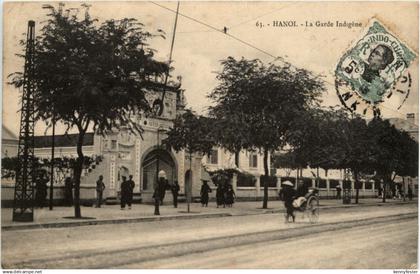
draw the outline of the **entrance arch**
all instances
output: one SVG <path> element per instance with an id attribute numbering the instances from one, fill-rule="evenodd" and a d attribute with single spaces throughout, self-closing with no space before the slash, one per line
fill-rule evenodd
<path id="1" fill-rule="evenodd" d="M 146 152 L 141 163 L 142 163 L 141 170 L 142 168 L 142 190 L 147 191 L 153 191 L 154 184 L 156 184 L 156 178 L 157 174 L 165 174 L 169 184 L 173 184 L 174 181 L 177 180 L 177 166 L 175 158 L 172 153 L 166 150 L 159 148 L 155 148 L 150 151 Z"/>

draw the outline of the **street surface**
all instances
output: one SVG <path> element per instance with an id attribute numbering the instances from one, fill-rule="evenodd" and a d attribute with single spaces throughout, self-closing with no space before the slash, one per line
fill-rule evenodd
<path id="1" fill-rule="evenodd" d="M 285 224 L 283 214 L 270 214 L 182 220 L 175 220 L 122 224 L 8 231 L 2 232 L 2 267 L 7 268 L 394 268 L 412 268 L 417 266 L 418 223 L 417 218 L 418 211 L 417 204 L 391 205 L 321 210 L 319 223 L 313 225 L 299 215 L 295 224 Z"/>

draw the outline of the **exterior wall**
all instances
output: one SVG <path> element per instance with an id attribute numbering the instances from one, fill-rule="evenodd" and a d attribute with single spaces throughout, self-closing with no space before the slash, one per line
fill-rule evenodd
<path id="1" fill-rule="evenodd" d="M 1 153 L 2 153 L 1 156 L 2 158 L 7 157 L 16 157 L 18 153 L 18 140 L 2 140 L 1 148 L 2 146 Z"/>

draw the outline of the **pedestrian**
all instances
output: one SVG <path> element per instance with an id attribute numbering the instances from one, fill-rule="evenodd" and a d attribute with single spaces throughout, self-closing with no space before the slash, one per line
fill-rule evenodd
<path id="1" fill-rule="evenodd" d="M 295 222 L 295 218 L 294 211 L 293 202 L 296 197 L 296 192 L 293 187 L 293 183 L 289 181 L 284 181 L 282 184 L 282 196 L 284 201 L 284 205 L 286 209 L 286 215 L 285 219 L 286 223 L 289 222 L 289 218 L 292 217 L 292 221 Z"/>
<path id="2" fill-rule="evenodd" d="M 396 190 L 397 192 L 396 188 L 396 184 L 393 182 L 391 182 L 391 186 L 392 198 L 395 199 L 396 199 Z"/>
<path id="3" fill-rule="evenodd" d="M 336 199 L 341 199 L 341 192 L 342 190 L 340 185 L 339 182 L 336 186 Z"/>
<path id="4" fill-rule="evenodd" d="M 396 184 L 397 188 L 397 196 L 399 200 L 401 200 L 403 196 L 402 185 L 401 183 L 398 183 Z"/>
<path id="5" fill-rule="evenodd" d="M 236 199 L 235 193 L 233 189 L 232 185 L 228 184 L 226 190 L 226 203 L 228 207 L 232 207 L 232 206 L 234 202 L 235 197 Z"/>
<path id="6" fill-rule="evenodd" d="M 72 206 L 73 204 L 73 182 L 71 178 L 70 177 L 66 177 L 65 182 L 65 194 L 64 192 L 65 204 L 67 206 Z"/>
<path id="7" fill-rule="evenodd" d="M 177 208 L 178 200 L 178 194 L 180 190 L 180 188 L 179 184 L 177 180 L 175 180 L 173 185 L 171 186 L 171 190 L 173 197 L 173 202 L 174 208 Z"/>
<path id="8" fill-rule="evenodd" d="M 158 190 L 160 197 L 160 205 L 163 205 L 164 197 L 165 199 L 166 190 L 167 190 L 169 186 L 168 185 L 168 180 L 163 177 L 160 177 L 158 181 L 158 185 L 159 191 Z"/>
<path id="9" fill-rule="evenodd" d="M 130 187 L 131 189 L 129 182 L 127 181 L 125 176 L 122 176 L 122 180 L 121 187 L 120 192 L 121 190 L 121 210 L 124 210 L 126 205 L 130 206 L 129 207 L 130 210 L 131 208 L 131 203 L 129 198 L 130 194 Z"/>
<path id="10" fill-rule="evenodd" d="M 154 210 L 154 215 L 160 215 L 159 209 L 160 199 L 161 201 L 161 196 L 159 192 L 160 190 L 159 185 L 159 181 L 154 184 L 154 189 L 153 196 L 155 209 Z"/>
<path id="11" fill-rule="evenodd" d="M 408 187 L 408 197 L 410 201 L 412 200 L 413 196 L 413 192 L 411 184 L 409 184 Z"/>
<path id="12" fill-rule="evenodd" d="M 103 192 L 105 189 L 105 185 L 103 181 L 103 175 L 100 175 L 96 183 L 96 189 L 97 199 L 96 208 L 100 208 L 102 203 L 103 193 Z"/>
<path id="13" fill-rule="evenodd" d="M 209 193 L 213 192 L 212 191 L 208 184 L 206 180 L 203 180 L 203 183 L 200 191 L 201 201 L 202 207 L 206 206 L 207 208 L 208 204 L 209 198 Z"/>
<path id="14" fill-rule="evenodd" d="M 224 208 L 225 206 L 225 190 L 222 184 L 220 182 L 217 186 L 216 192 L 216 196 L 217 208 L 219 208 L 219 206 L 223 205 Z"/>
<path id="15" fill-rule="evenodd" d="M 382 183 L 380 181 L 378 184 L 378 198 L 384 198 L 382 197 L 383 193 Z"/>
<path id="16" fill-rule="evenodd" d="M 129 175 L 129 178 L 128 183 L 130 187 L 130 190 L 128 198 L 129 200 L 129 209 L 131 209 L 131 205 L 133 202 L 133 195 L 135 186 L 135 182 L 133 180 L 133 175 Z"/>
<path id="17" fill-rule="evenodd" d="M 38 207 L 43 208 L 46 202 L 47 192 L 47 184 L 49 181 L 49 179 L 46 172 L 43 170 L 40 172 L 39 173 L 38 178 L 36 182 L 36 190 L 35 199 Z"/>

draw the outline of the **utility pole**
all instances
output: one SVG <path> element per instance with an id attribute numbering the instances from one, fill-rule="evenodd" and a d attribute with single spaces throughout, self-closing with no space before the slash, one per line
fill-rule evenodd
<path id="1" fill-rule="evenodd" d="M 53 189 L 54 175 L 54 164 L 55 154 L 54 156 L 55 148 L 55 118 L 53 115 L 52 124 L 52 137 L 51 156 L 51 180 L 50 184 L 49 203 L 49 210 L 53 210 Z"/>
<path id="2" fill-rule="evenodd" d="M 160 128 L 158 128 L 157 131 L 157 146 L 156 165 L 156 183 L 154 191 L 154 196 L 155 206 L 154 215 L 160 215 L 159 207 L 162 195 L 162 193 L 160 193 L 159 176 L 159 168 L 160 170 L 159 163 L 159 157 L 160 151 L 159 138 Z"/>
<path id="3" fill-rule="evenodd" d="M 163 112 L 164 108 L 164 102 L 166 91 L 166 86 L 168 81 L 170 64 L 171 64 L 174 44 L 176 31 L 178 18 L 180 2 L 178 0 L 177 7 L 175 21 L 174 25 L 172 38 L 171 43 L 169 59 L 168 64 L 168 70 L 166 73 L 164 85 L 164 89 L 165 88 L 163 92 L 162 97 L 159 101 L 160 106 L 159 111 L 157 114 L 157 116 L 161 116 Z"/>
<path id="4" fill-rule="evenodd" d="M 23 88 L 21 114 L 18 154 L 18 166 L 16 172 L 16 179 L 14 195 L 13 217 L 13 221 L 26 222 L 32 222 L 34 218 L 34 181 L 35 173 L 34 166 L 35 162 L 34 153 L 34 124 L 35 120 L 34 105 L 34 97 L 33 93 L 34 89 L 33 81 L 34 73 L 34 55 L 35 47 L 34 43 L 35 35 L 35 21 L 28 21 L 27 38 L 23 83 Z"/>

